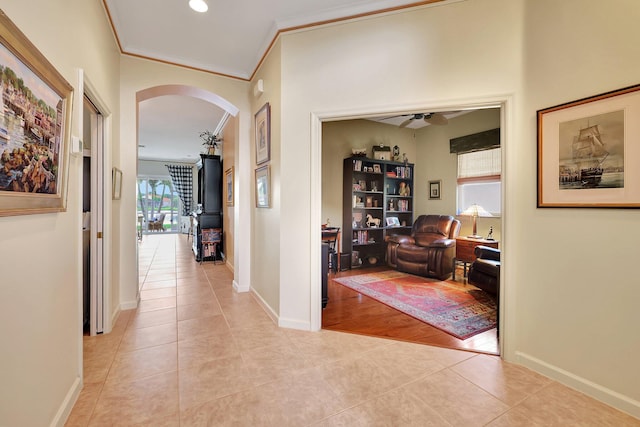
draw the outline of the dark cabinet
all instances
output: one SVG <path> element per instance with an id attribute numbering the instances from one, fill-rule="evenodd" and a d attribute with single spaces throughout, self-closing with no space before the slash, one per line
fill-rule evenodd
<path id="1" fill-rule="evenodd" d="M 193 250 L 197 261 L 201 261 L 203 256 L 202 245 L 202 230 L 210 228 L 223 228 L 222 209 L 222 165 L 220 156 L 201 154 L 202 163 L 202 167 L 198 172 L 198 203 L 202 205 L 203 213 L 194 213 L 193 236 Z M 217 246 L 216 259 L 222 259 L 222 242 Z"/>

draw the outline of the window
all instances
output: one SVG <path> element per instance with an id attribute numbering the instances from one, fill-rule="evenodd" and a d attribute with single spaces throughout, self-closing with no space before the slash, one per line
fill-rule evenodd
<path id="1" fill-rule="evenodd" d="M 458 154 L 457 204 L 457 213 L 459 214 L 473 204 L 477 204 L 495 216 L 501 216 L 501 148 L 492 149 Z"/>
<path id="2" fill-rule="evenodd" d="M 174 190 L 171 181 L 170 177 L 149 177 L 139 176 L 137 182 L 137 210 L 139 215 L 143 216 L 145 225 L 156 217 L 159 217 L 161 213 L 165 213 L 163 228 L 167 231 L 177 231 L 180 202 L 178 195 Z"/>

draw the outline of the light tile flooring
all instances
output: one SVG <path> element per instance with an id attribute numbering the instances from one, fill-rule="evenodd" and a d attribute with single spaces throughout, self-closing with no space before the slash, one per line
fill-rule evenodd
<path id="1" fill-rule="evenodd" d="M 84 387 L 66 425 L 75 426 L 341 426 L 640 426 L 640 421 L 522 367 L 503 362 L 498 357 L 329 331 L 314 333 L 277 328 L 249 293 L 239 294 L 232 291 L 232 275 L 224 265 L 207 262 L 200 265 L 194 261 L 185 235 L 146 235 L 140 248 L 141 302 L 139 309 L 121 313 L 111 334 L 84 338 Z"/>

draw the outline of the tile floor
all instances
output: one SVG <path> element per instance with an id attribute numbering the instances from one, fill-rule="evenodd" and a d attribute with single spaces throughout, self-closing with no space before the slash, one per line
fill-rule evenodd
<path id="1" fill-rule="evenodd" d="M 146 235 L 140 248 L 141 304 L 137 310 L 122 312 L 111 334 L 84 338 L 84 387 L 66 426 L 381 426 L 640 426 L 640 421 L 522 367 L 503 362 L 498 357 L 422 345 L 329 331 L 315 333 L 277 328 L 250 294 L 237 294 L 232 289 L 232 275 L 224 265 L 207 262 L 200 265 L 194 261 L 185 235 Z"/>

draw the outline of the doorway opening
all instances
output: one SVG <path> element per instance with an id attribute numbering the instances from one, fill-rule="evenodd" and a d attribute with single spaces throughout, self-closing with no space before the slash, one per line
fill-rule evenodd
<path id="1" fill-rule="evenodd" d="M 335 193 L 335 188 L 347 188 L 347 184 L 342 182 L 342 161 L 364 147 L 367 158 L 373 158 L 373 146 L 391 147 L 400 146 L 400 156 L 406 154 L 410 162 L 415 164 L 415 188 L 411 189 L 415 200 L 412 209 L 412 220 L 423 214 L 451 215 L 462 221 L 463 225 L 460 236 L 471 234 L 471 219 L 458 215 L 463 208 L 458 207 L 457 162 L 456 154 L 449 151 L 449 140 L 494 128 L 504 129 L 504 106 L 501 102 L 471 107 L 455 108 L 457 112 L 465 111 L 461 116 L 451 117 L 446 125 L 430 123 L 426 130 L 418 127 L 412 128 L 407 124 L 427 116 L 412 112 L 404 113 L 351 115 L 345 119 L 333 117 L 324 120 L 320 118 L 321 147 L 316 151 L 321 157 L 321 197 L 319 218 L 322 224 L 329 222 L 334 226 L 341 226 L 347 218 L 343 211 L 343 195 Z M 329 273 L 329 300 L 326 308 L 321 310 L 319 327 L 423 343 L 439 346 L 492 354 L 500 354 L 500 345 L 497 328 L 464 340 L 458 339 L 377 301 L 334 282 L 334 278 L 388 270 L 383 256 L 374 268 L 346 269 Z M 490 218 L 478 218 L 478 232 L 486 235 L 491 229 L 496 240 L 501 241 L 504 219 L 504 210 L 500 209 L 501 214 Z M 460 265 L 456 266 L 455 280 L 449 279 L 463 289 L 469 286 Z M 438 198 L 428 198 L 430 181 L 438 183 Z M 359 236 L 341 235 L 341 242 L 357 240 Z M 343 261 L 350 262 L 352 253 L 341 253 Z M 498 186 L 500 204 L 504 206 L 502 186 Z M 391 126 L 388 120 L 393 116 L 399 122 Z M 377 322 L 373 320 L 372 311 L 379 311 Z M 346 302 L 355 303 L 353 307 L 345 307 Z M 436 109 L 445 116 L 449 111 Z M 331 307 L 332 296 L 338 303 Z M 386 209 L 383 202 L 380 209 Z"/>

